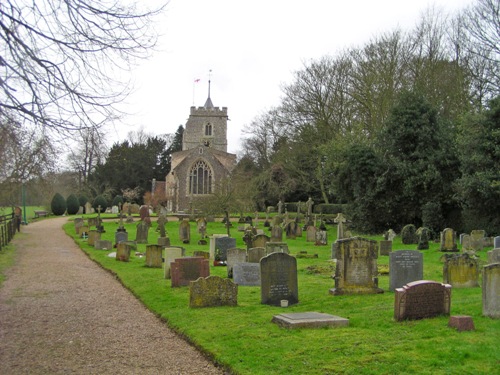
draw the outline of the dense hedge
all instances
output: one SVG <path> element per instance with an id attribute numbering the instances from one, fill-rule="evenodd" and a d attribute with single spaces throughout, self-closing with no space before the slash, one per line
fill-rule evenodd
<path id="1" fill-rule="evenodd" d="M 58 216 L 63 215 L 66 211 L 66 201 L 62 195 L 58 193 L 56 193 L 53 198 L 51 202 L 51 210 L 53 214 Z"/>

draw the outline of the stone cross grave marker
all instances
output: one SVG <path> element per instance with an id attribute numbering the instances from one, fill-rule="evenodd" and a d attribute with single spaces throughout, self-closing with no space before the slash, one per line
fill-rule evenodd
<path id="1" fill-rule="evenodd" d="M 337 240 L 335 244 L 336 248 L 336 263 L 335 288 L 330 290 L 330 294 L 336 295 L 349 294 L 368 294 L 383 293 L 382 289 L 378 288 L 378 280 L 377 276 L 378 272 L 377 265 L 378 250 L 377 241 L 370 240 L 359 237 L 352 237 L 352 238 Z"/>
<path id="2" fill-rule="evenodd" d="M 238 285 L 229 279 L 224 279 L 218 276 L 209 276 L 205 278 L 201 277 L 194 281 L 190 281 L 190 299 L 189 306 L 192 308 L 225 306 L 237 306 Z"/>
<path id="3" fill-rule="evenodd" d="M 397 288 L 395 292 L 394 317 L 396 321 L 421 319 L 450 314 L 451 294 L 451 285 L 438 283 L 433 281 L 419 280 L 408 284 L 401 288 Z"/>
<path id="4" fill-rule="evenodd" d="M 401 288 L 405 285 L 411 282 L 421 280 L 423 279 L 423 255 L 419 251 L 411 250 L 399 250 L 401 251 L 396 251 L 389 254 L 389 265 L 390 275 L 389 290 L 393 291 L 398 288 Z"/>
<path id="5" fill-rule="evenodd" d="M 495 264 L 490 264 L 483 267 L 482 280 L 482 295 L 483 315 L 492 318 L 496 319 L 500 319 L 500 263 L 493 263 Z"/>
<path id="6" fill-rule="evenodd" d="M 299 302 L 298 293 L 297 262 L 295 258 L 285 253 L 273 253 L 261 259 L 260 263 L 261 279 L 261 303 L 271 305 L 280 306 L 282 300 L 287 300 L 290 306 Z"/>
<path id="7" fill-rule="evenodd" d="M 466 253 L 456 254 L 446 256 L 443 268 L 443 282 L 449 284 L 455 288 L 470 287 L 479 287 L 479 265 L 477 260 Z"/>
<path id="8" fill-rule="evenodd" d="M 344 224 L 347 220 L 346 219 L 342 213 L 338 213 L 338 214 L 334 220 L 334 222 L 338 224 L 337 229 L 337 240 L 345 238 L 344 237 Z"/>
<path id="9" fill-rule="evenodd" d="M 188 286 L 190 283 L 190 281 L 194 281 L 201 277 L 204 278 L 210 276 L 209 260 L 202 257 L 187 257 L 175 259 L 175 261 L 171 263 L 171 286 L 174 287 Z"/>

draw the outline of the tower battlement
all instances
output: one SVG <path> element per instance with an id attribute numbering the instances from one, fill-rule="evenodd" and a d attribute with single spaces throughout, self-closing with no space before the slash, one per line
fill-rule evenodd
<path id="1" fill-rule="evenodd" d="M 200 106 L 200 107 L 191 106 L 190 110 L 190 114 L 194 116 L 227 116 L 227 107 L 216 107 L 208 108 Z"/>

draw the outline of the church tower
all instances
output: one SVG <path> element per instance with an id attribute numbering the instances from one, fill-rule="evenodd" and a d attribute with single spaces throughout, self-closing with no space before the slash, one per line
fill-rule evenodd
<path id="1" fill-rule="evenodd" d="M 183 136 L 182 151 L 172 153 L 171 170 L 166 179 L 166 194 L 168 201 L 168 208 L 170 212 L 188 211 L 194 199 L 201 197 L 208 197 L 216 192 L 219 183 L 229 176 L 236 164 L 236 155 L 227 152 L 227 128 L 228 116 L 227 107 L 218 108 L 214 106 L 210 97 L 210 81 L 208 97 L 203 107 L 191 107 L 189 117 L 185 126 Z"/>

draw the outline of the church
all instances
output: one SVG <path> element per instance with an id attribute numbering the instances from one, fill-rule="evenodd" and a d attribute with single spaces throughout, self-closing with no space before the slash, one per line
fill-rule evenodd
<path id="1" fill-rule="evenodd" d="M 197 198 L 208 197 L 215 192 L 219 184 L 224 180 L 229 177 L 236 164 L 236 155 L 227 152 L 227 124 L 228 120 L 227 107 L 214 107 L 210 95 L 210 81 L 208 97 L 203 107 L 192 106 L 183 134 L 182 151 L 176 152 L 171 155 L 171 169 L 166 178 L 165 190 L 168 199 L 167 208 L 170 212 L 190 211 L 192 201 Z"/>

